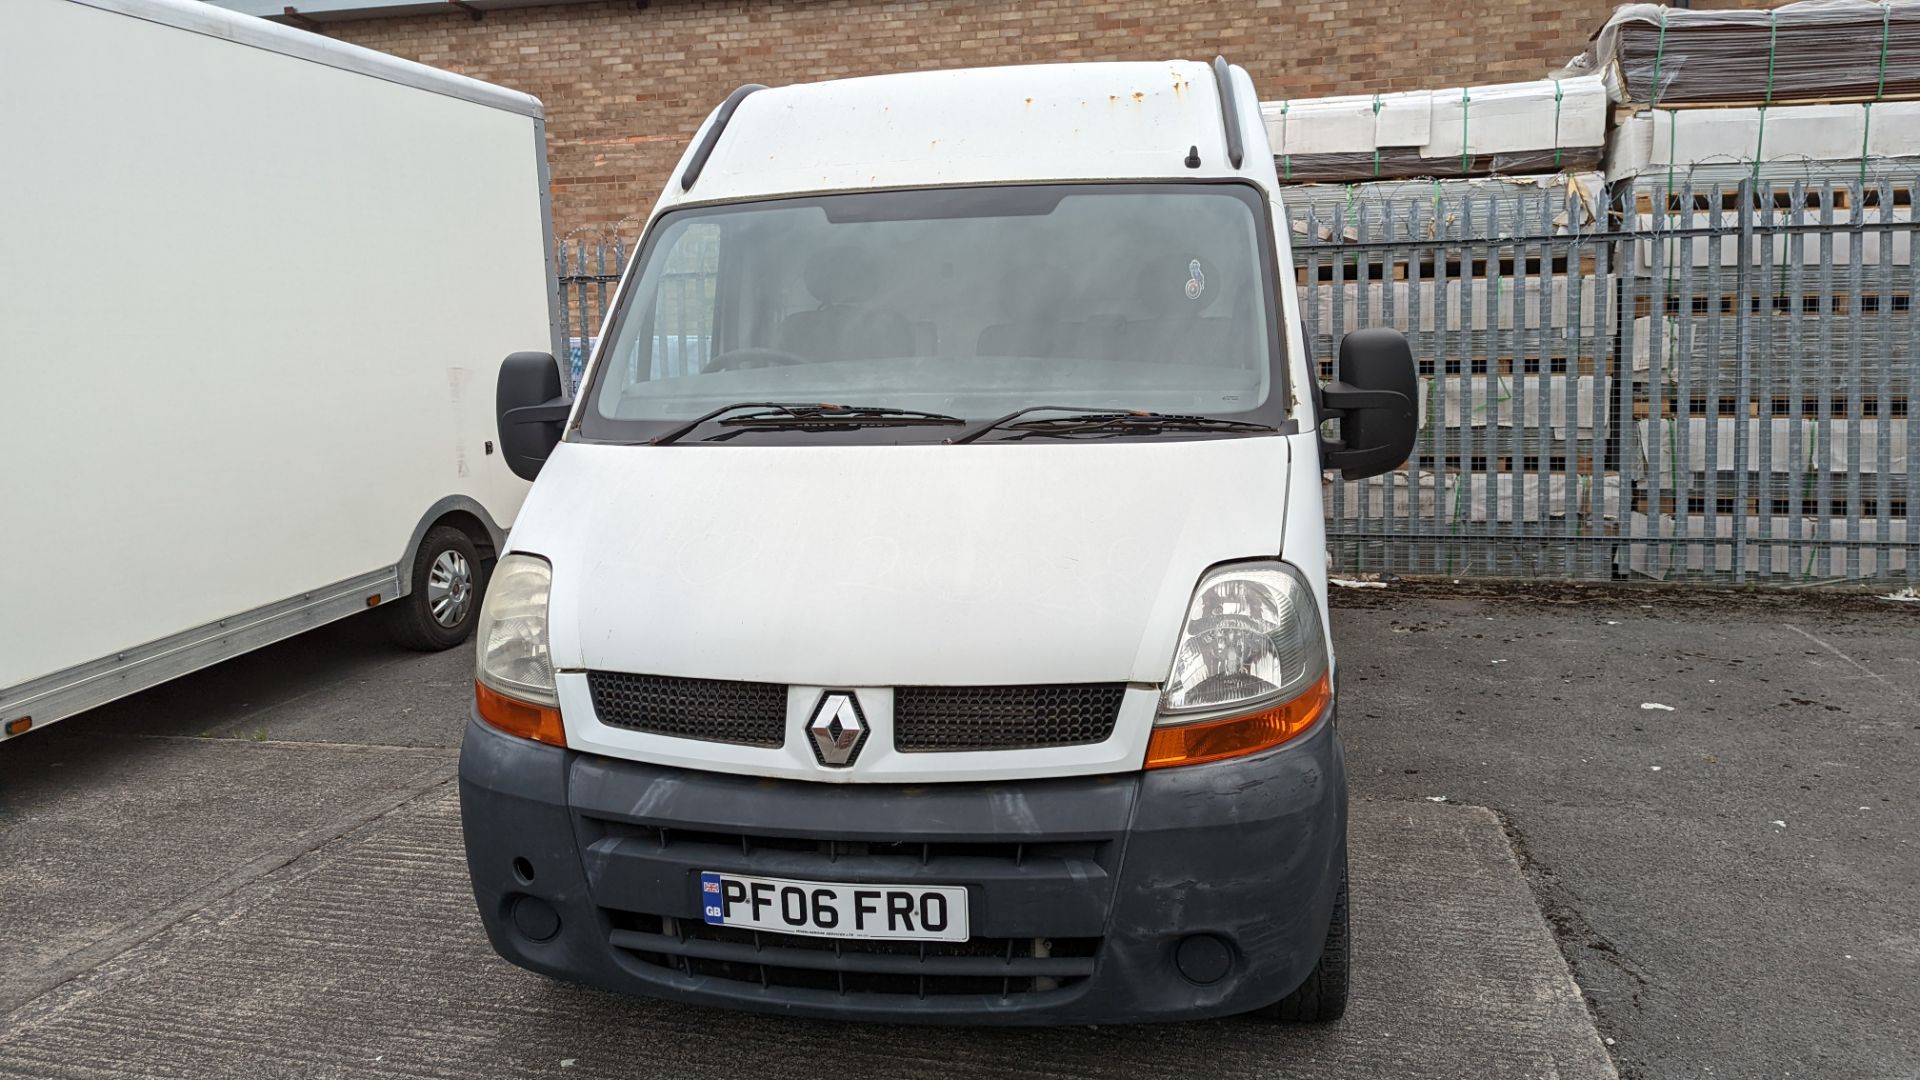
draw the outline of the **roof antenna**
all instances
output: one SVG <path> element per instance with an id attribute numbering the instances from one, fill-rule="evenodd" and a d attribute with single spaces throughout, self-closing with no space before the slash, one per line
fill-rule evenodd
<path id="1" fill-rule="evenodd" d="M 1201 160 L 1198 151 L 1197 145 L 1191 146 L 1188 154 L 1184 160 L 1185 166 L 1190 169 L 1197 169 L 1201 167 Z"/>

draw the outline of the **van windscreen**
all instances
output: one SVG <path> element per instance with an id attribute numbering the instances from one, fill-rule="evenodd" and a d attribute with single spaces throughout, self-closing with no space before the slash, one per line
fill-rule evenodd
<path id="1" fill-rule="evenodd" d="M 1257 190 L 1244 184 L 1051 185 L 857 193 L 685 209 L 664 214 L 651 229 L 594 366 L 581 432 L 589 439 L 636 440 L 734 401 L 822 402 L 923 410 L 972 419 L 1050 403 L 1275 422 L 1284 416 L 1284 383 L 1266 208 Z M 888 441 L 938 441 L 947 430 L 900 428 Z"/>

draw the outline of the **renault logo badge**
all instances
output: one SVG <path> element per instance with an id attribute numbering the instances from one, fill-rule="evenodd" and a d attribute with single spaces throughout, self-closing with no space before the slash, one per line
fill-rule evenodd
<path id="1" fill-rule="evenodd" d="M 868 726 L 861 711 L 855 694 L 850 691 L 834 690 L 822 694 L 807 725 L 819 763 L 828 767 L 846 767 L 852 764 L 868 735 Z"/>

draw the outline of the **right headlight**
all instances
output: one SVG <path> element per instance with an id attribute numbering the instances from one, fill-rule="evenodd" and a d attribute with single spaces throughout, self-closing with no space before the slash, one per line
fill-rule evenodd
<path id="1" fill-rule="evenodd" d="M 476 629 L 476 706 L 482 720 L 510 734 L 563 747 L 566 742 L 559 712 L 547 630 L 552 568 L 545 559 L 530 554 L 510 554 L 501 559 L 491 575 Z"/>
<path id="2" fill-rule="evenodd" d="M 1192 596 L 1145 763 L 1150 768 L 1212 761 L 1269 749 L 1305 731 L 1331 702 L 1328 656 L 1317 602 L 1310 586 L 1295 568 L 1279 561 L 1219 566 L 1204 575 Z"/>
<path id="3" fill-rule="evenodd" d="M 526 702 L 551 705 L 557 703 L 547 632 L 547 612 L 552 569 L 545 559 L 525 554 L 510 554 L 501 559 L 491 576 L 476 629 L 478 679 L 495 690 Z"/>

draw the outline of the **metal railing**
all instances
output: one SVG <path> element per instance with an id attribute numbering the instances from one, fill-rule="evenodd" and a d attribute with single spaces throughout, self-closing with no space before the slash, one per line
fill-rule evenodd
<path id="1" fill-rule="evenodd" d="M 1306 345 L 1323 378 L 1332 376 L 1340 336 L 1361 326 L 1392 325 L 1408 333 L 1419 366 L 1421 434 L 1409 465 L 1382 478 L 1326 482 L 1328 533 L 1337 571 L 1466 576 L 1689 580 L 1737 585 L 1920 581 L 1920 534 L 1908 514 L 1920 503 L 1920 474 L 1909 468 L 1908 417 L 1920 390 L 1920 322 L 1911 310 L 1920 275 L 1912 258 L 1920 164 L 1880 162 L 1870 169 L 1738 165 L 1624 181 L 1614 186 L 1495 181 L 1300 188 L 1286 193 Z M 628 253 L 621 240 L 563 241 L 560 284 L 576 380 Z M 705 350 L 708 328 L 686 325 L 649 360 L 657 372 L 680 371 Z M 711 289 L 711 266 L 674 267 L 669 290 Z"/>
<path id="2" fill-rule="evenodd" d="M 1408 469 L 1368 481 L 1329 484 L 1329 538 L 1343 570 L 1429 574 L 1684 579 L 1739 585 L 1915 580 L 1920 543 L 1908 515 L 1920 502 L 1920 476 L 1908 467 L 1907 421 L 1920 379 L 1920 323 L 1912 315 L 1915 166 L 1888 163 L 1827 173 L 1812 165 L 1723 168 L 1621 182 L 1611 193 L 1497 180 L 1450 192 L 1431 184 L 1405 184 L 1341 204 L 1318 192 L 1290 211 L 1307 340 L 1327 376 L 1342 333 L 1364 325 L 1394 325 L 1408 332 L 1421 370 L 1422 434 Z"/>

